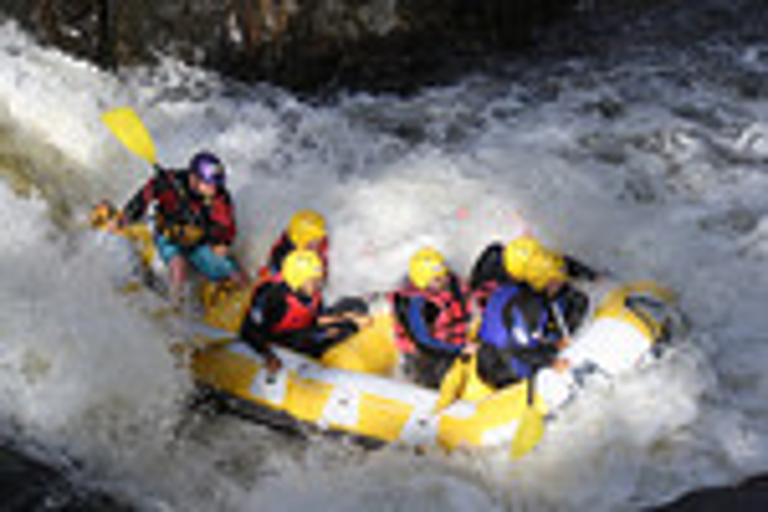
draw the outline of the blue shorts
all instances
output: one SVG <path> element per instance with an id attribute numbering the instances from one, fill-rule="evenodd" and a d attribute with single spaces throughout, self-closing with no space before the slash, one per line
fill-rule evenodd
<path id="1" fill-rule="evenodd" d="M 222 257 L 214 253 L 208 245 L 201 245 L 194 248 L 191 251 L 182 249 L 181 247 L 172 243 L 165 237 L 161 235 L 156 235 L 154 241 L 159 254 L 163 261 L 167 264 L 173 259 L 178 256 L 183 256 L 190 262 L 195 269 L 204 275 L 209 279 L 215 281 L 225 280 L 233 276 L 237 272 L 238 268 L 234 260 L 230 257 Z"/>

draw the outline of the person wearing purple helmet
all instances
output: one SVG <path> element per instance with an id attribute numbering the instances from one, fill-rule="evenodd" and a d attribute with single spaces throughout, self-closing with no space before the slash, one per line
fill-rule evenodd
<path id="1" fill-rule="evenodd" d="M 188 279 L 190 266 L 211 280 L 243 283 L 245 278 L 232 256 L 231 251 L 236 235 L 236 228 L 234 204 L 226 188 L 226 172 L 223 164 L 217 156 L 205 150 L 194 155 L 186 169 L 177 170 L 157 169 L 157 173 L 130 199 L 122 210 L 121 224 L 140 222 L 154 205 L 154 239 L 158 252 L 169 269 L 169 295 L 174 306 L 180 306 L 183 299 L 184 286 Z"/>

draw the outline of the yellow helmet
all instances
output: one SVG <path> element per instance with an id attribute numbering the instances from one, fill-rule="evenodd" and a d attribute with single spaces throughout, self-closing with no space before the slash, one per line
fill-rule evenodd
<path id="1" fill-rule="evenodd" d="M 327 235 L 324 216 L 313 210 L 300 210 L 293 215 L 289 223 L 287 230 L 288 236 L 293 243 L 299 248 L 304 248 L 311 242 L 321 239 Z"/>
<path id="2" fill-rule="evenodd" d="M 448 267 L 442 254 L 434 248 L 427 247 L 419 250 L 411 257 L 409 265 L 409 277 L 413 284 L 420 289 L 425 289 L 435 278 L 444 276 L 448 274 Z"/>
<path id="3" fill-rule="evenodd" d="M 532 288 L 538 291 L 542 291 L 549 284 L 554 281 L 559 281 L 563 282 L 567 280 L 567 275 L 563 258 L 559 255 L 549 250 L 543 250 L 534 256 L 529 263 L 526 272 L 526 280 Z"/>
<path id="4" fill-rule="evenodd" d="M 323 263 L 321 259 L 316 252 L 308 250 L 295 250 L 288 255 L 283 262 L 281 270 L 282 276 L 289 287 L 294 290 L 297 290 L 305 284 L 309 280 L 322 278 L 324 274 Z"/>
<path id="5" fill-rule="evenodd" d="M 108 201 L 102 201 L 93 207 L 89 215 L 89 219 L 92 229 L 104 229 L 108 223 L 118 215 L 116 208 Z"/>
<path id="6" fill-rule="evenodd" d="M 544 250 L 537 240 L 529 236 L 521 236 L 511 241 L 505 248 L 503 256 L 504 266 L 508 274 L 514 279 L 518 281 L 522 281 L 526 280 L 526 268 L 531 261 L 536 255 Z"/>

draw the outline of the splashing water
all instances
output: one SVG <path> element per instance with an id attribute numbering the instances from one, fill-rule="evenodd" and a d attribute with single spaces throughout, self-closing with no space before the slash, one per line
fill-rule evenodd
<path id="1" fill-rule="evenodd" d="M 207 73 L 172 62 L 114 77 L 34 44 L 13 26 L 0 26 L 0 204 L 0 426 L 10 436 L 34 439 L 81 462 L 71 469 L 77 478 L 125 495 L 147 510 L 284 510 L 310 506 L 338 510 L 581 510 L 629 510 L 652 505 L 694 486 L 732 481 L 768 466 L 768 380 L 761 364 L 768 356 L 767 329 L 768 277 L 763 270 L 768 249 L 768 172 L 767 41 L 713 33 L 695 45 L 618 40 L 597 57 L 548 58 L 508 66 L 499 76 L 478 76 L 407 99 L 359 94 L 325 105 L 309 105 L 284 92 L 266 87 L 235 87 Z M 324 439 L 299 444 L 259 426 L 231 418 L 201 418 L 186 412 L 184 402 L 193 384 L 168 351 L 174 333 L 145 314 L 152 297 L 119 295 L 110 287 L 108 254 L 78 226 L 90 205 L 105 196 L 122 203 L 151 171 L 123 151 L 99 122 L 100 112 L 122 104 L 134 105 L 151 128 L 164 163 L 182 166 L 193 151 L 205 147 L 222 155 L 230 170 L 240 229 L 238 252 L 253 269 L 294 210 L 309 206 L 325 212 L 332 226 L 331 295 L 390 289 L 402 277 L 410 253 L 427 242 L 442 247 L 457 269 L 465 272 L 486 243 L 530 230 L 546 242 L 626 278 L 653 278 L 678 290 L 692 329 L 660 362 L 612 386 L 594 386 L 554 422 L 540 451 L 512 466 L 495 453 L 415 456 L 393 447 L 371 453 Z"/>

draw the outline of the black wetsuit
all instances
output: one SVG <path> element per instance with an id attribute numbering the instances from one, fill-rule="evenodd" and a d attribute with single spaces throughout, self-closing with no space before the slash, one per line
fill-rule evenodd
<path id="1" fill-rule="evenodd" d="M 519 284 L 511 278 L 504 268 L 503 259 L 504 246 L 498 241 L 488 246 L 480 255 L 473 266 L 470 279 L 470 287 L 475 293 L 483 308 L 488 296 L 499 285 L 507 283 Z M 559 300 L 563 305 L 564 320 L 571 331 L 575 330 L 579 325 L 588 307 L 588 299 L 585 294 L 577 289 L 569 283 L 565 283 L 553 300 Z M 597 271 L 576 259 L 567 255 L 563 257 L 568 277 L 576 280 L 595 281 L 600 275 Z M 488 288 L 489 292 L 485 296 L 482 292 L 483 288 Z"/>
<path id="2" fill-rule="evenodd" d="M 260 354 L 267 356 L 271 354 L 270 344 L 276 344 L 318 358 L 327 350 L 357 331 L 357 326 L 353 321 L 342 320 L 321 326 L 317 324 L 317 317 L 322 310 L 322 303 L 315 297 L 311 297 L 292 291 L 284 282 L 273 280 L 263 284 L 254 292 L 248 312 L 241 326 L 240 337 Z M 307 308 L 307 315 L 315 315 L 312 320 L 302 321 L 300 326 L 296 328 L 286 325 L 287 316 L 291 313 L 290 308 Z"/>

